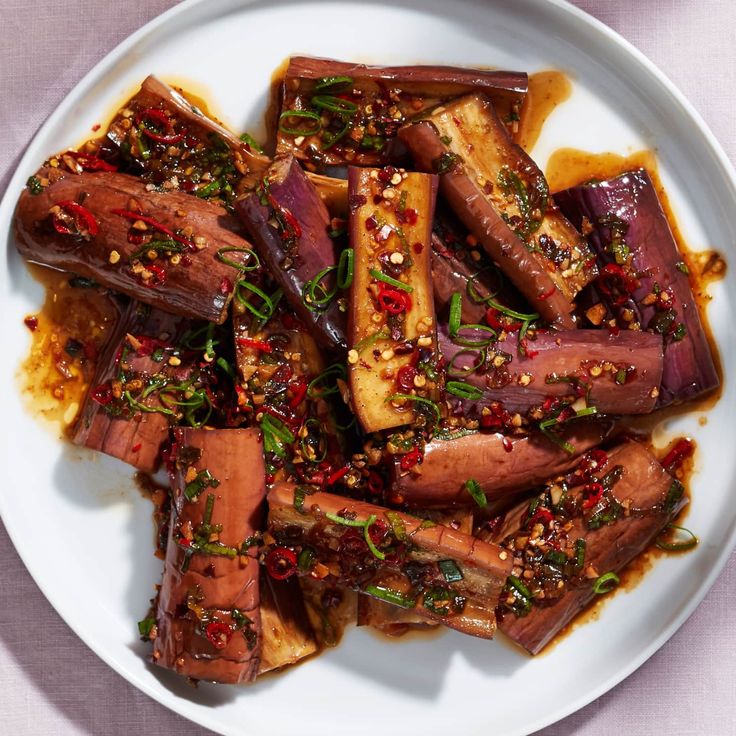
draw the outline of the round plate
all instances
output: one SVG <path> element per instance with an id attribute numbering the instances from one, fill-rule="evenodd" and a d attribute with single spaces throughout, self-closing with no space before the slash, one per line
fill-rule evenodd
<path id="1" fill-rule="evenodd" d="M 0 208 L 0 240 L 8 252 L 0 280 L 3 304 L 2 415 L 14 438 L 6 444 L 0 511 L 15 545 L 38 585 L 71 627 L 103 659 L 136 686 L 180 714 L 223 734 L 303 734 L 448 731 L 506 736 L 529 733 L 578 709 L 619 682 L 655 652 L 688 617 L 712 584 L 736 540 L 736 506 L 732 503 L 736 455 L 720 449 L 736 447 L 736 390 L 729 379 L 722 398 L 701 426 L 698 412 L 670 422 L 669 430 L 695 435 L 700 445 L 688 523 L 704 541 L 693 554 L 658 561 L 640 585 L 609 600 L 597 621 L 582 626 L 543 655 L 533 660 L 500 639 L 491 643 L 452 634 L 387 642 L 361 630 L 350 630 L 343 644 L 313 661 L 245 688 L 204 685 L 192 690 L 182 679 L 147 664 L 147 647 L 138 641 L 135 622 L 144 615 L 161 567 L 152 554 L 151 506 L 134 489 L 129 466 L 61 443 L 38 424 L 21 405 L 15 374 L 30 342 L 21 318 L 39 306 L 43 295 L 15 252 L 12 231 L 13 206 L 24 182 L 46 156 L 84 139 L 150 72 L 206 88 L 215 110 L 233 129 L 260 132 L 272 72 L 289 54 L 300 53 L 385 64 L 422 62 L 507 67 L 531 72 L 556 66 L 574 78 L 574 96 L 552 114 L 533 153 L 542 169 L 553 150 L 563 146 L 625 154 L 643 147 L 656 148 L 661 174 L 686 240 L 695 248 L 716 247 L 736 262 L 736 178 L 722 151 L 690 105 L 642 55 L 603 25 L 563 2 L 541 0 L 340 2 L 249 2 L 230 0 L 190 0 L 154 20 L 108 55 L 65 99 L 29 146 Z M 725 282 L 714 285 L 709 314 L 728 376 L 735 359 L 736 278 L 732 269 Z"/>

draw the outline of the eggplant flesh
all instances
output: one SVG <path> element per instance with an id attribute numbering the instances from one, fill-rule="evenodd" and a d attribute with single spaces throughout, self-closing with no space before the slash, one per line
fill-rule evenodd
<path id="1" fill-rule="evenodd" d="M 320 170 L 337 165 L 380 166 L 390 163 L 402 163 L 406 148 L 395 137 L 399 126 L 436 105 L 453 97 L 480 90 L 492 99 L 502 117 L 510 123 L 519 110 L 528 87 L 528 78 L 526 73 L 439 66 L 416 66 L 376 67 L 311 57 L 292 57 L 280 88 L 280 113 L 277 138 L 277 151 L 293 153 L 309 170 Z M 337 112 L 328 125 L 312 134 L 302 118 L 289 119 L 283 115 L 290 110 L 313 110 L 314 114 L 329 115 L 337 103 L 345 112 Z M 329 85 L 329 78 L 342 78 L 345 82 L 335 84 Z M 341 95 L 336 104 L 333 98 L 336 93 Z"/>
<path id="2" fill-rule="evenodd" d="M 422 462 L 409 471 L 402 471 L 399 460 L 395 461 L 392 470 L 392 488 L 403 504 L 413 508 L 445 508 L 454 507 L 477 508 L 477 502 L 468 491 L 464 483 L 469 480 L 475 481 L 489 503 L 518 495 L 542 483 L 552 474 L 564 472 L 577 464 L 582 454 L 600 444 L 611 430 L 613 423 L 582 421 L 572 425 L 560 435 L 560 439 L 572 446 L 573 451 L 569 452 L 539 433 L 516 437 L 495 433 L 478 432 L 446 440 L 434 439 L 426 444 Z"/>
<path id="3" fill-rule="evenodd" d="M 602 414 L 632 415 L 650 413 L 656 408 L 664 366 L 661 336 L 637 331 L 623 331 L 615 335 L 606 330 L 538 331 L 534 339 L 519 339 L 517 334 L 511 333 L 488 349 L 482 366 L 477 368 L 480 352 L 455 343 L 444 327 L 439 336 L 441 352 L 449 364 L 448 377 L 456 377 L 483 392 L 482 397 L 473 400 L 447 398 L 468 413 L 477 412 L 491 402 L 501 402 L 506 410 L 524 415 L 543 404 L 548 398 L 567 399 L 570 404 L 581 398 L 588 407 L 594 407 Z"/>
<path id="4" fill-rule="evenodd" d="M 596 596 L 595 582 L 608 573 L 617 573 L 648 547 L 687 502 L 681 484 L 668 473 L 645 447 L 635 442 L 627 442 L 607 452 L 605 465 L 594 473 L 592 480 L 607 486 L 606 477 L 617 477 L 599 502 L 590 499 L 594 484 L 579 485 L 565 490 L 565 480 L 557 478 L 550 482 L 549 493 L 563 494 L 555 503 L 564 505 L 568 498 L 582 502 L 582 511 L 560 516 L 556 510 L 548 508 L 550 500 L 525 501 L 508 513 L 501 527 L 491 538 L 514 554 L 514 564 L 524 571 L 515 580 L 523 580 L 523 588 L 511 582 L 502 596 L 500 630 L 513 641 L 535 655 Z M 525 550 L 536 523 L 539 518 L 550 531 L 560 522 L 567 531 L 555 533 L 557 546 L 550 555 L 545 551 L 546 543 L 542 543 L 531 556 Z M 530 560 L 545 556 L 553 563 L 535 568 Z M 561 567 L 560 551 L 568 557 Z M 581 564 L 575 565 L 576 552 L 580 554 Z M 528 570 L 532 577 L 523 575 Z"/>
<path id="5" fill-rule="evenodd" d="M 601 266 L 602 273 L 595 285 L 595 294 L 622 329 L 637 323 L 639 328 L 663 334 L 665 356 L 661 390 L 657 403 L 659 407 L 692 399 L 716 388 L 719 384 L 718 372 L 700 318 L 687 269 L 657 195 L 655 186 L 645 169 L 625 173 L 612 179 L 573 187 L 555 195 L 561 208 L 573 222 L 589 231 L 588 240 Z M 619 289 L 618 271 L 632 275 L 629 288 Z"/>
<path id="6" fill-rule="evenodd" d="M 325 305 L 309 302 L 307 291 L 310 282 L 327 269 L 332 269 L 319 280 L 323 288 L 316 291 L 318 295 L 337 290 L 337 275 L 335 270 L 339 253 L 336 243 L 329 234 L 331 218 L 322 199 L 294 157 L 288 155 L 276 158 L 266 175 L 267 189 L 252 193 L 237 201 L 235 207 L 268 269 L 283 290 L 286 299 L 301 321 L 310 326 L 321 344 L 328 349 L 340 349 L 345 347 L 346 316 L 340 305 L 340 298 L 334 297 Z"/>
<path id="7" fill-rule="evenodd" d="M 57 169 L 43 169 L 36 177 L 49 183 L 36 195 L 25 189 L 19 201 L 15 222 L 18 251 L 29 261 L 76 273 L 159 309 L 184 316 L 219 323 L 224 322 L 239 274 L 238 269 L 221 261 L 220 253 L 235 263 L 247 261 L 250 245 L 236 233 L 240 225 L 220 206 L 180 192 L 148 191 L 144 182 L 133 176 L 113 172 L 65 174 Z M 62 219 L 67 213 L 79 219 L 74 224 Z"/>
<path id="8" fill-rule="evenodd" d="M 561 214 L 549 194 L 547 184 L 542 173 L 524 151 L 515 145 L 486 96 L 474 94 L 438 107 L 423 121 L 402 127 L 398 135 L 409 147 L 419 170 L 441 173 L 441 191 L 457 216 L 471 231 L 496 263 L 544 320 L 560 328 L 574 328 L 574 301 L 576 294 L 596 276 L 595 264 L 585 240 Z"/>
<path id="9" fill-rule="evenodd" d="M 156 374 L 163 374 L 176 382 L 184 378 L 191 368 L 185 362 L 175 368 L 167 364 L 166 360 L 191 324 L 188 320 L 148 307 L 137 302 L 131 302 L 119 320 L 115 330 L 100 356 L 92 390 L 88 392 L 73 430 L 71 439 L 74 443 L 119 459 L 146 473 L 153 473 L 160 464 L 162 447 L 168 442 L 170 422 L 166 415 L 156 410 L 164 408 L 156 393 L 143 400 L 144 410 L 133 410 L 125 414 L 115 411 L 108 397 L 97 394 L 102 386 L 108 387 L 120 374 L 122 361 L 126 362 L 126 370 L 135 376 L 146 377 Z"/>
<path id="10" fill-rule="evenodd" d="M 258 429 L 229 429 L 223 430 L 175 428 L 171 471 L 172 513 L 162 582 L 156 608 L 157 635 L 154 641 L 153 662 L 190 678 L 230 684 L 252 682 L 259 672 L 262 635 L 259 602 L 259 566 L 252 548 L 245 542 L 261 529 L 264 508 L 265 480 L 262 438 Z"/>
<path id="11" fill-rule="evenodd" d="M 287 546 L 297 555 L 307 548 L 314 552 L 314 561 L 305 569 L 297 569 L 298 574 L 310 576 L 326 584 L 338 584 L 412 610 L 419 615 L 476 636 L 491 638 L 495 627 L 493 609 L 500 590 L 510 569 L 495 547 L 448 527 L 369 504 L 322 492 L 308 494 L 292 484 L 276 484 L 268 494 L 269 512 L 268 531 L 280 547 Z M 406 549 L 397 562 L 387 561 L 385 552 L 380 549 L 388 544 Z M 364 540 L 372 531 L 379 544 L 372 552 Z"/>

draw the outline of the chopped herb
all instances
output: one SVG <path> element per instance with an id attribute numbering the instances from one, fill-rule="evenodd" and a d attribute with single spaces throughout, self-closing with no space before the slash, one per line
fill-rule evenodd
<path id="1" fill-rule="evenodd" d="M 391 604 L 404 608 L 413 608 L 416 604 L 416 600 L 387 587 L 375 585 L 368 585 L 364 588 L 363 592 Z"/>
<path id="2" fill-rule="evenodd" d="M 138 622 L 138 630 L 140 635 L 143 640 L 149 640 L 151 632 L 156 624 L 156 619 L 152 617 L 148 617 Z"/>
<path id="3" fill-rule="evenodd" d="M 607 594 L 616 588 L 620 582 L 619 577 L 613 572 L 607 572 L 596 579 L 593 585 L 593 592 L 597 595 Z"/>
<path id="4" fill-rule="evenodd" d="M 488 502 L 487 498 L 480 485 L 477 481 L 473 479 L 465 480 L 464 488 L 471 496 L 478 506 L 482 508 L 486 507 Z"/>
<path id="5" fill-rule="evenodd" d="M 438 561 L 438 566 L 444 577 L 447 583 L 451 583 L 458 582 L 464 578 L 464 577 L 460 569 L 454 560 L 448 559 Z"/>

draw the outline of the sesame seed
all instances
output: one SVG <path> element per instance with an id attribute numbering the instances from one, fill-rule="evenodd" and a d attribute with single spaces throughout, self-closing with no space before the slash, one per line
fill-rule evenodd
<path id="1" fill-rule="evenodd" d="M 404 263 L 404 257 L 402 253 L 398 252 L 393 252 L 390 256 L 391 263 L 398 265 Z"/>
<path id="2" fill-rule="evenodd" d="M 109 259 L 108 259 L 110 264 L 115 264 L 119 262 L 121 257 L 118 251 L 114 250 L 112 250 L 109 255 Z"/>
<path id="3" fill-rule="evenodd" d="M 352 365 L 356 364 L 358 362 L 359 356 L 357 350 L 353 349 L 351 349 L 348 353 L 347 360 L 348 358 L 348 363 Z"/>
<path id="4" fill-rule="evenodd" d="M 168 360 L 168 364 L 175 367 L 181 365 L 181 359 L 176 356 L 172 355 Z"/>

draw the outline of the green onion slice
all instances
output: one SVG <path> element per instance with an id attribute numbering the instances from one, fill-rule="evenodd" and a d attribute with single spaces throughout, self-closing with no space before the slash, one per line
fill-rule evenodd
<path id="1" fill-rule="evenodd" d="M 471 496 L 479 507 L 483 508 L 487 506 L 487 498 L 479 483 L 473 479 L 469 479 L 464 484 L 464 488 Z"/>
<path id="2" fill-rule="evenodd" d="M 249 248 L 241 247 L 222 247 L 217 250 L 216 256 L 221 262 L 231 266 L 241 271 L 245 272 L 257 270 L 261 267 L 261 262 L 256 252 Z M 247 255 L 247 263 L 239 262 L 230 259 L 224 256 L 225 253 L 230 253 L 235 252 L 243 253 Z M 253 262 L 251 264 L 251 258 Z"/>
<path id="3" fill-rule="evenodd" d="M 403 608 L 411 608 L 415 607 L 416 603 L 415 599 L 404 595 L 390 588 L 374 585 L 369 585 L 364 588 L 363 592 L 384 601 Z"/>
<path id="4" fill-rule="evenodd" d="M 385 560 L 386 556 L 374 543 L 370 535 L 370 528 L 377 520 L 376 514 L 371 514 L 364 524 L 364 538 L 372 554 L 379 560 Z"/>
<path id="5" fill-rule="evenodd" d="M 334 523 L 340 524 L 346 526 L 358 528 L 364 528 L 366 524 L 366 521 L 362 521 L 350 519 L 330 512 L 325 512 L 325 517 Z"/>
<path id="6" fill-rule="evenodd" d="M 409 394 L 396 393 L 388 397 L 383 401 L 390 402 L 397 399 L 408 400 L 430 407 L 435 415 L 435 426 L 438 425 L 441 419 L 441 415 L 439 407 L 434 401 L 421 397 Z"/>
<path id="7" fill-rule="evenodd" d="M 450 302 L 448 327 L 450 336 L 454 338 L 457 334 L 460 328 L 462 311 L 462 296 L 458 291 L 452 294 Z"/>
<path id="8" fill-rule="evenodd" d="M 370 269 L 369 273 L 373 278 L 405 291 L 409 293 L 413 292 L 413 287 L 389 276 L 376 269 Z"/>
<path id="9" fill-rule="evenodd" d="M 477 387 L 467 383 L 459 381 L 448 381 L 445 387 L 447 392 L 463 399 L 474 400 L 478 400 L 483 396 L 483 392 Z"/>
<path id="10" fill-rule="evenodd" d="M 332 93 L 332 94 L 344 91 L 353 85 L 354 81 L 352 77 L 342 75 L 340 76 L 328 76 L 320 78 L 315 82 L 314 88 L 314 92 Z"/>
<path id="11" fill-rule="evenodd" d="M 337 285 L 339 289 L 344 289 L 349 288 L 352 283 L 354 274 L 354 248 L 346 248 L 340 255 L 337 270 Z"/>
<path id="12" fill-rule="evenodd" d="M 593 592 L 597 595 L 607 594 L 616 588 L 620 582 L 620 578 L 613 572 L 607 572 L 596 579 L 593 585 Z"/>
<path id="13" fill-rule="evenodd" d="M 408 542 L 409 539 L 404 522 L 398 513 L 394 511 L 386 511 L 385 516 L 389 521 L 394 535 L 400 542 Z"/>
<path id="14" fill-rule="evenodd" d="M 300 136 L 310 136 L 316 134 L 321 130 L 322 126 L 320 115 L 313 111 L 291 109 L 281 113 L 279 117 L 279 130 L 287 135 Z M 309 121 L 303 123 L 302 127 L 294 127 L 300 124 L 298 121 Z"/>
<path id="15" fill-rule="evenodd" d="M 663 530 L 657 538 L 655 543 L 658 548 L 667 551 L 685 551 L 694 548 L 699 542 L 698 537 L 690 530 L 684 527 L 669 523 Z M 667 541 L 666 537 L 668 532 L 673 529 L 688 535 L 687 538 L 677 541 Z"/>
<path id="16" fill-rule="evenodd" d="M 446 371 L 447 375 L 453 377 L 465 377 L 482 369 L 488 359 L 488 354 L 486 350 L 482 348 L 477 350 L 471 349 L 463 349 L 454 354 L 448 363 Z M 473 363 L 468 366 L 457 366 L 455 362 L 464 357 L 474 355 Z"/>
<path id="17" fill-rule="evenodd" d="M 358 105 L 351 101 L 330 95 L 314 95 L 311 99 L 311 104 L 318 108 L 342 115 L 351 115 L 358 110 Z"/>
<path id="18" fill-rule="evenodd" d="M 461 581 L 464 577 L 460 569 L 453 559 L 446 559 L 444 560 L 440 560 L 437 564 L 447 583 L 452 583 Z"/>

